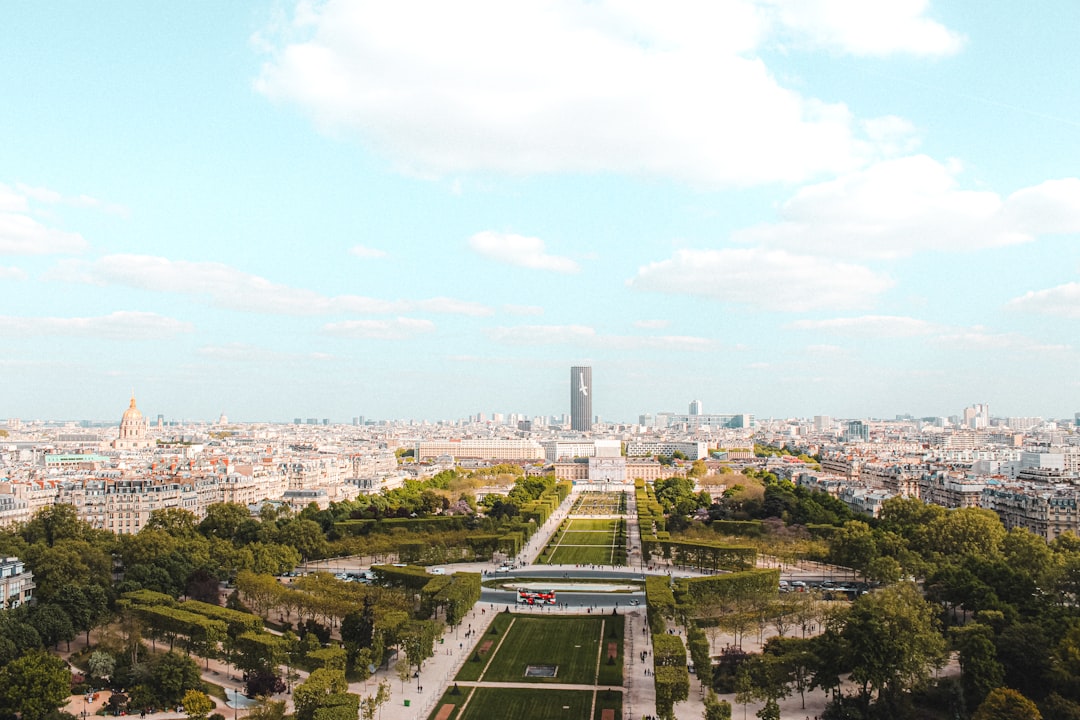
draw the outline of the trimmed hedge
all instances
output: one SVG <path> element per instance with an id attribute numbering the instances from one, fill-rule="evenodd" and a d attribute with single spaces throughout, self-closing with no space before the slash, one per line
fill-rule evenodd
<path id="1" fill-rule="evenodd" d="M 734 604 L 742 600 L 757 596 L 769 597 L 778 595 L 780 574 L 780 569 L 756 569 L 742 572 L 694 578 L 682 578 L 677 581 L 675 593 L 679 604 L 695 604 L 703 600 L 710 602 L 717 601 L 723 605 Z"/>
<path id="2" fill-rule="evenodd" d="M 758 520 L 739 521 L 733 520 L 714 520 L 711 524 L 712 529 L 718 533 L 750 537 L 758 537 L 764 534 L 764 526 L 762 522 Z"/>
<path id="3" fill-rule="evenodd" d="M 425 568 L 411 565 L 400 567 L 389 565 L 372 565 L 371 570 L 375 576 L 377 584 L 388 587 L 397 587 L 419 592 L 428 583 L 432 576 L 428 574 Z"/>
<path id="4" fill-rule="evenodd" d="M 127 600 L 136 605 L 176 607 L 178 603 L 177 600 L 170 595 L 145 589 L 122 593 L 121 600 Z"/>
<path id="5" fill-rule="evenodd" d="M 650 627 L 654 633 L 663 633 L 666 627 L 666 620 L 674 618 L 675 612 L 675 598 L 668 578 L 661 576 L 647 576 L 645 583 L 647 618 Z"/>
<path id="6" fill-rule="evenodd" d="M 263 620 L 256 615 L 227 608 L 195 600 L 188 600 L 179 605 L 182 610 L 202 615 L 211 619 L 220 621 L 225 623 L 230 637 L 236 637 L 246 632 L 260 632 L 263 628 Z"/>

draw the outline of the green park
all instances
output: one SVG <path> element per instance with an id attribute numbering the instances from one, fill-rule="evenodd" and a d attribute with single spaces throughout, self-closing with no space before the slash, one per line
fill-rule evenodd
<path id="1" fill-rule="evenodd" d="M 626 521 L 621 519 L 584 519 L 571 517 L 563 522 L 544 549 L 538 562 L 546 564 L 601 565 L 625 565 L 626 549 Z"/>
<path id="2" fill-rule="evenodd" d="M 423 717 L 620 718 L 629 710 L 662 718 L 729 718 L 733 707 L 761 718 L 843 717 L 854 720 L 1080 718 L 1080 538 L 1065 532 L 1050 543 L 1024 529 L 1006 529 L 996 513 L 980 508 L 947 509 L 910 498 L 886 499 L 877 518 L 855 516 L 842 502 L 753 467 L 634 483 L 629 512 L 605 518 L 598 508 L 622 506 L 621 494 L 589 497 L 587 512 L 565 518 L 544 545 L 544 562 L 612 566 L 624 562 L 628 529 L 640 537 L 646 604 L 618 612 L 484 612 L 481 570 L 520 552 L 557 511 L 576 505 L 571 485 L 502 466 L 478 471 L 446 471 L 381 494 L 296 512 L 268 505 L 256 515 L 232 503 L 211 504 L 203 518 L 176 507 L 155 511 L 140 532 L 120 535 L 90 526 L 67 504 L 42 508 L 28 522 L 0 529 L 0 553 L 22 559 L 34 574 L 35 601 L 0 611 L 0 715 L 21 720 L 74 720 L 74 715 L 178 712 L 191 720 L 220 720 L 239 713 L 254 720 L 371 720 L 410 699 L 397 697 L 409 683 L 428 684 Z M 645 636 L 650 655 L 640 674 L 626 672 L 635 658 L 626 645 Z M 366 582 L 323 570 L 347 561 L 370 569 Z M 471 490 L 488 484 L 507 476 L 506 493 L 469 501 Z M 816 571 L 817 581 L 782 587 L 781 573 Z M 468 630 L 469 645 L 459 653 L 444 641 Z M 236 691 L 249 698 L 241 711 L 224 704 Z M 437 662 L 455 664 L 443 681 L 429 669 Z M 644 681 L 649 689 L 647 709 L 632 704 Z M 625 633 L 630 622 L 646 632 Z"/>

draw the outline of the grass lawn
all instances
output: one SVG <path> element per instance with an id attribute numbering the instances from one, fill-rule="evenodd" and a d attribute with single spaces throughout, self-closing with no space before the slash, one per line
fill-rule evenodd
<path id="1" fill-rule="evenodd" d="M 543 559 L 537 561 L 541 564 L 585 564 L 614 565 L 612 548 L 603 546 L 561 546 Z"/>
<path id="2" fill-rule="evenodd" d="M 445 691 L 440 699 L 435 704 L 432 711 L 428 717 L 433 719 L 437 716 L 439 711 L 444 704 L 450 704 L 455 706 L 455 710 L 450 714 L 449 718 L 454 719 L 460 717 L 458 707 L 462 706 L 474 691 L 476 689 L 469 687 L 460 688 L 458 694 L 454 695 L 453 685 Z"/>
<path id="3" fill-rule="evenodd" d="M 622 701 L 623 697 L 622 692 L 616 692 L 598 691 L 596 695 L 596 706 L 593 720 L 601 720 L 603 716 L 603 709 L 613 709 L 615 718 L 622 718 Z"/>
<path id="4" fill-rule="evenodd" d="M 599 671 L 597 680 L 597 684 L 603 686 L 621 686 L 623 679 L 624 655 L 624 616 L 607 614 L 603 616 L 605 620 L 604 638 L 602 642 Z M 615 654 L 612 664 L 608 664 L 609 643 L 616 643 Z"/>
<path id="5" fill-rule="evenodd" d="M 613 538 L 612 532 L 594 531 L 568 531 L 563 533 L 560 539 L 560 545 L 586 545 L 611 546 Z"/>
<path id="6" fill-rule="evenodd" d="M 509 630 L 505 641 L 492 660 L 482 679 L 486 682 L 517 682 L 594 684 L 600 655 L 601 623 L 608 618 L 600 615 L 548 617 L 518 616 Z M 526 665 L 558 665 L 557 675 L 553 678 L 525 678 Z"/>
<path id="7" fill-rule="evenodd" d="M 621 551 L 623 544 L 618 533 L 622 521 L 617 519 L 574 519 L 565 522 L 558 533 L 553 537 L 537 562 L 543 564 L 623 564 L 622 552 L 616 553 L 613 549 L 614 542 Z"/>
<path id="8" fill-rule="evenodd" d="M 478 641 L 472 655 L 462 666 L 455 679 L 470 681 L 477 681 L 487 662 L 503 637 L 508 626 L 517 616 L 513 614 L 504 612 L 495 613 L 487 628 Z M 484 647 L 490 641 L 490 648 L 484 652 L 480 652 L 480 648 Z"/>
<path id="9" fill-rule="evenodd" d="M 593 691 L 582 691 L 539 689 L 535 690 L 492 688 L 477 688 L 465 712 L 459 716 L 461 720 L 491 720 L 497 718 L 501 720 L 566 720 L 570 718 L 587 718 L 592 704 Z"/>
<path id="10" fill-rule="evenodd" d="M 568 531 L 595 531 L 600 530 L 614 532 L 617 525 L 621 521 L 617 519 L 570 519 L 564 529 Z"/>

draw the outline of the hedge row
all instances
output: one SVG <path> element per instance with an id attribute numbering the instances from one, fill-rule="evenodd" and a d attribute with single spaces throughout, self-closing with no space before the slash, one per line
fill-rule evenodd
<path id="1" fill-rule="evenodd" d="M 661 576 L 647 576 L 645 583 L 647 618 L 650 627 L 655 634 L 663 633 L 666 627 L 666 620 L 674 618 L 675 612 L 675 598 L 668 578 Z"/>
<path id="2" fill-rule="evenodd" d="M 717 602 L 722 605 L 733 605 L 748 598 L 776 596 L 779 589 L 780 569 L 755 569 L 742 572 L 694 578 L 680 578 L 676 584 L 675 594 L 679 605 L 694 605 L 702 601 Z"/>
<path id="3" fill-rule="evenodd" d="M 226 623 L 228 635 L 234 638 L 246 632 L 260 632 L 263 628 L 263 621 L 259 616 L 195 600 L 187 600 L 179 605 L 182 610 L 202 615 L 210 619 Z"/>
<path id="4" fill-rule="evenodd" d="M 678 565 L 713 571 L 724 570 L 740 571 L 755 567 L 758 552 L 754 547 L 730 545 L 722 543 L 682 540 L 671 540 L 667 533 L 659 533 L 654 536 L 642 536 L 642 548 L 647 557 L 658 554 Z"/>
<path id="5" fill-rule="evenodd" d="M 686 700 L 689 695 L 689 676 L 686 660 L 686 650 L 681 637 L 667 634 L 653 635 L 655 701 L 658 715 L 662 718 L 674 718 L 674 704 Z"/>
<path id="6" fill-rule="evenodd" d="M 716 532 L 729 535 L 735 535 L 749 537 L 758 537 L 764 534 L 764 526 L 762 522 L 758 520 L 739 521 L 733 520 L 714 520 L 711 524 L 712 529 Z"/>

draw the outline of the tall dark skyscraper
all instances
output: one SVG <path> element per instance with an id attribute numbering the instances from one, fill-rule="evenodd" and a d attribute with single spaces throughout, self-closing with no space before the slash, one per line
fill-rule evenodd
<path id="1" fill-rule="evenodd" d="M 590 431 L 592 427 L 592 397 L 593 389 L 591 371 L 591 367 L 581 366 L 573 366 L 571 370 L 571 429 L 577 431 Z"/>

